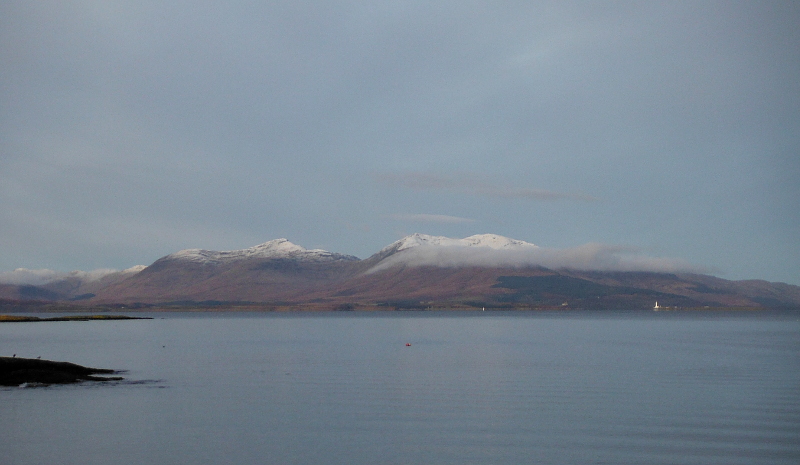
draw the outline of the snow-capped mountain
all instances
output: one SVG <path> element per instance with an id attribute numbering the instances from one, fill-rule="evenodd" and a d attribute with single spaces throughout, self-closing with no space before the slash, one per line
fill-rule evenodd
<path id="1" fill-rule="evenodd" d="M 447 267 L 470 266 L 518 266 L 529 263 L 519 257 L 528 257 L 541 248 L 531 243 L 493 234 L 480 234 L 461 239 L 426 235 L 417 233 L 405 237 L 389 245 L 369 259 L 371 267 L 368 272 L 375 272 L 395 266 L 428 266 Z"/>
<path id="2" fill-rule="evenodd" d="M 321 249 L 307 249 L 293 243 L 284 238 L 272 240 L 246 249 L 227 251 L 215 251 L 200 249 L 185 249 L 164 257 L 163 260 L 174 260 L 206 264 L 217 264 L 230 263 L 247 259 L 289 259 L 318 262 L 335 261 L 357 261 L 357 257 L 329 252 Z"/>
<path id="3" fill-rule="evenodd" d="M 317 249 L 310 250 L 280 238 L 246 249 L 226 251 L 187 249 L 162 257 L 149 266 L 120 271 L 102 270 L 66 273 L 57 281 L 49 278 L 55 272 L 16 270 L 14 276 L 28 273 L 48 279 L 40 285 L 4 284 L 0 280 L 0 305 L 20 305 L 24 302 L 79 302 L 83 305 L 221 305 L 229 302 L 286 308 L 298 305 L 313 308 L 423 308 L 431 306 L 465 305 L 510 308 L 561 306 L 568 301 L 570 308 L 625 308 L 650 309 L 656 300 L 663 305 L 690 306 L 800 306 L 800 287 L 760 281 L 728 281 L 687 271 L 664 259 L 622 255 L 621 249 L 594 243 L 559 251 L 494 234 L 481 234 L 460 239 L 414 233 L 392 243 L 365 260 Z"/>
<path id="4" fill-rule="evenodd" d="M 381 252 L 400 251 L 414 247 L 425 246 L 466 247 L 482 247 L 499 250 L 508 249 L 537 248 L 534 244 L 493 234 L 483 234 L 470 236 L 464 239 L 450 238 L 443 236 L 434 236 L 416 233 L 405 237 L 395 242 L 384 248 Z"/>

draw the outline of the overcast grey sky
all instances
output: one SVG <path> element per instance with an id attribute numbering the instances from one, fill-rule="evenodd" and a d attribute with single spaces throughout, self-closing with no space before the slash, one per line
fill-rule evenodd
<path id="1" fill-rule="evenodd" d="M 541 2 L 171 1 L 5 1 L 0 11 L 0 271 L 21 267 L 60 270 L 131 267 L 184 248 L 239 249 L 282 237 L 300 245 L 365 257 L 410 232 L 459 237 L 491 232 L 559 250 L 594 243 L 637 249 L 649 256 L 683 260 L 727 279 L 758 278 L 800 285 L 800 2 Z"/>

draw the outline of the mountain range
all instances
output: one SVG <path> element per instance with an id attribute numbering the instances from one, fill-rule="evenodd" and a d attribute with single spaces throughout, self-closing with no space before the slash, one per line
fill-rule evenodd
<path id="1" fill-rule="evenodd" d="M 461 239 L 414 234 L 393 243 L 366 259 L 315 249 L 309 250 L 281 238 L 245 249 L 230 251 L 187 249 L 162 257 L 150 265 L 99 274 L 76 272 L 39 284 L 0 284 L 0 302 L 6 306 L 26 307 L 56 303 L 86 307 L 111 306 L 143 307 L 210 306 L 243 306 L 336 309 L 381 308 L 404 309 L 441 307 L 628 309 L 651 309 L 657 301 L 661 307 L 800 307 L 800 286 L 758 280 L 732 281 L 698 273 L 675 271 L 642 271 L 619 266 L 602 269 L 544 266 L 553 263 L 552 252 L 530 243 L 492 234 L 476 235 Z"/>

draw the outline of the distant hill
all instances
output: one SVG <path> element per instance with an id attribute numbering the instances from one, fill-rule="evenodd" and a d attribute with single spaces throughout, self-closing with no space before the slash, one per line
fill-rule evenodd
<path id="1" fill-rule="evenodd" d="M 413 234 L 393 243 L 366 259 L 319 250 L 309 250 L 280 238 L 248 249 L 221 252 L 196 249 L 187 249 L 162 257 L 149 266 L 135 268 L 89 279 L 78 273 L 40 285 L 0 285 L 0 298 L 7 302 L 79 302 L 86 305 L 221 305 L 234 303 L 268 305 L 313 305 L 323 308 L 347 309 L 362 306 L 389 308 L 417 308 L 453 306 L 528 308 L 550 307 L 590 309 L 651 309 L 657 300 L 662 307 L 800 307 L 800 286 L 755 280 L 732 281 L 698 273 L 642 271 L 602 271 L 541 265 L 550 262 L 546 251 L 530 243 L 490 234 L 459 239 Z"/>

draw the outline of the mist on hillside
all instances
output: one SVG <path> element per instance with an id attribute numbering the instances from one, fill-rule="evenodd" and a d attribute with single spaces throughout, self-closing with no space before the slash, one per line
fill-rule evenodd
<path id="1" fill-rule="evenodd" d="M 562 249 L 538 247 L 521 249 L 501 250 L 482 247 L 435 246 L 422 245 L 403 250 L 385 259 L 368 271 L 373 272 L 400 265 L 409 266 L 462 267 L 467 266 L 500 267 L 524 267 L 539 266 L 555 269 L 566 269 L 609 271 L 687 272 L 708 272 L 682 259 L 651 257 L 634 248 L 596 243 L 589 243 L 575 247 Z"/>

